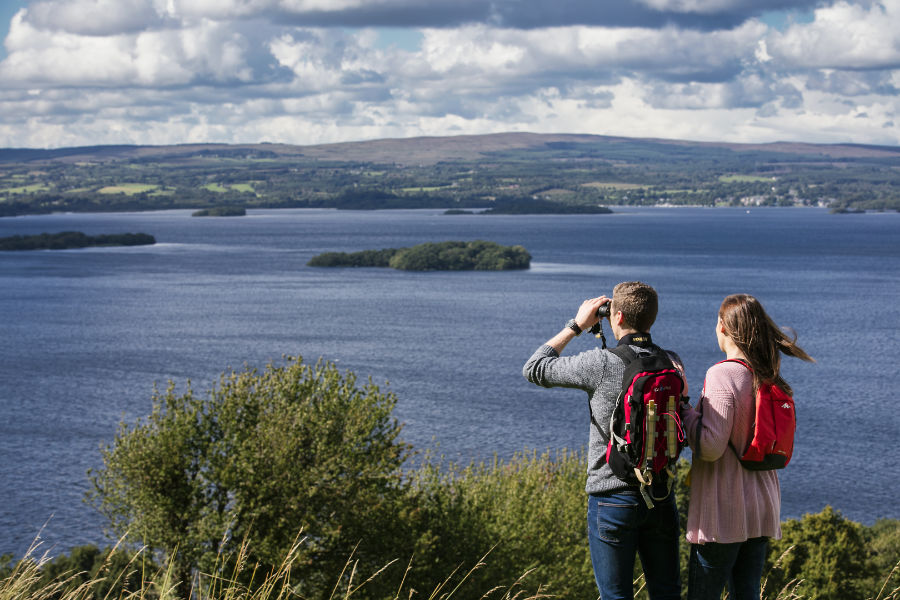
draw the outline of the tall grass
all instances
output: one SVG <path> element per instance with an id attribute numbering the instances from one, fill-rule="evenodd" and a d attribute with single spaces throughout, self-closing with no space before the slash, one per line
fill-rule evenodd
<path id="1" fill-rule="evenodd" d="M 38 541 L 32 545 L 25 557 L 17 563 L 10 574 L 0 581 L 0 600 L 283 600 L 304 598 L 291 581 L 291 572 L 304 539 L 298 539 L 277 568 L 266 574 L 257 573 L 258 565 L 248 565 L 249 543 L 242 543 L 236 560 L 231 561 L 220 555 L 217 565 L 234 564 L 232 573 L 195 573 L 186 598 L 178 594 L 179 583 L 173 577 L 172 564 L 148 572 L 135 566 L 144 562 L 139 560 L 145 549 L 136 550 L 126 567 L 116 572 L 102 568 L 97 576 L 81 581 L 82 572 L 67 572 L 51 582 L 42 582 L 42 569 L 47 563 L 48 555 L 37 556 Z M 424 594 L 408 586 L 404 576 L 392 600 L 423 598 L 430 600 L 451 600 L 470 583 L 471 575 L 486 566 L 487 554 L 464 572 L 462 564 Z M 351 554 L 336 579 L 328 600 L 347 600 L 366 596 L 364 588 L 398 560 L 390 561 L 375 572 L 367 575 L 359 572 L 359 561 Z M 523 582 L 532 574 L 529 570 L 509 586 L 495 586 L 479 594 L 482 600 L 535 600 L 552 597 L 542 592 L 528 593 L 522 589 Z M 102 592 L 100 588 L 114 590 L 107 584 L 136 578 L 138 583 L 137 589 Z M 251 585 L 243 584 L 241 575 L 249 569 Z M 414 558 L 410 559 L 405 571 L 410 572 Z M 254 584 L 258 574 L 261 580 Z"/>
<path id="2" fill-rule="evenodd" d="M 584 524 L 583 453 L 522 452 L 511 459 L 463 466 L 445 464 L 429 456 L 411 476 L 410 503 L 416 509 L 393 515 L 403 539 L 376 555 L 365 549 L 366 539 L 354 549 L 352 541 L 338 550 L 339 559 L 326 565 L 316 562 L 311 569 L 308 546 L 316 536 L 297 535 L 283 553 L 276 553 L 272 562 L 261 563 L 251 538 L 222 541 L 208 563 L 194 569 L 189 581 L 179 581 L 174 563 L 145 548 L 106 555 L 102 567 L 53 575 L 64 568 L 39 553 L 40 541 L 35 542 L 25 557 L 9 569 L 0 564 L 0 600 L 282 600 L 308 598 L 318 600 L 424 600 L 535 600 L 539 598 L 596 598 Z M 823 594 L 812 580 L 816 570 L 789 569 L 789 558 L 805 558 L 810 540 L 796 535 L 774 563 L 766 577 L 762 600 L 814 600 Z M 868 550 L 884 557 L 859 585 L 860 592 L 850 593 L 845 580 L 841 598 L 876 600 L 900 600 L 900 568 L 893 529 L 883 529 L 891 534 L 876 538 Z M 835 529 L 816 529 L 815 543 L 837 549 Z M 634 584 L 636 598 L 647 598 L 642 576 Z M 386 535 L 387 522 L 371 522 L 371 531 Z M 818 523 L 823 515 L 805 521 Z M 841 520 L 831 514 L 827 523 Z"/>
<path id="3" fill-rule="evenodd" d="M 217 565 L 234 565 L 231 573 L 195 573 L 186 598 L 178 595 L 179 582 L 174 579 L 172 564 L 148 571 L 140 567 L 146 562 L 139 560 L 145 549 L 134 552 L 125 567 L 117 570 L 102 567 L 96 576 L 82 582 L 81 573 L 68 572 L 49 582 L 42 582 L 41 570 L 48 560 L 47 554 L 37 557 L 38 542 L 32 545 L 25 558 L 19 561 L 8 576 L 0 581 L 0 600 L 284 600 L 305 598 L 291 582 L 291 572 L 304 540 L 299 537 L 277 568 L 265 574 L 257 573 L 259 567 L 248 563 L 249 543 L 242 543 L 236 560 L 218 559 Z M 483 600 L 535 600 L 560 597 L 544 592 L 540 584 L 535 592 L 526 592 L 524 583 L 534 572 L 530 569 L 509 586 L 494 586 L 484 590 L 465 589 L 472 584 L 472 575 L 488 564 L 490 551 L 465 571 L 462 564 L 445 578 L 423 592 L 409 587 L 405 575 L 390 600 L 452 600 L 463 589 L 466 597 L 479 597 Z M 366 587 L 398 560 L 390 561 L 372 574 L 359 572 L 359 561 L 351 554 L 335 581 L 327 600 L 348 600 L 352 598 L 366 598 Z M 876 595 L 868 596 L 866 600 L 900 600 L 900 562 L 887 575 Z M 801 591 L 802 580 L 793 580 L 782 588 L 768 593 L 764 580 L 762 600 L 812 600 L 815 596 L 804 596 Z M 126 592 L 119 586 L 109 584 L 136 578 L 137 588 Z M 646 593 L 642 576 L 634 581 L 635 595 L 639 597 Z M 259 575 L 260 583 L 243 584 L 241 575 L 249 569 L 253 583 Z M 778 569 L 781 561 L 793 548 L 789 548 L 772 568 Z M 412 570 L 414 556 L 406 566 L 406 574 Z M 100 588 L 111 590 L 103 593 Z"/>

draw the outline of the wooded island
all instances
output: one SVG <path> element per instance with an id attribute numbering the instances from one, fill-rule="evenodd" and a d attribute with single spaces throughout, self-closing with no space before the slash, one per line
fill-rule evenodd
<path id="1" fill-rule="evenodd" d="M 109 234 L 93 236 L 89 236 L 81 232 L 71 232 L 45 233 L 36 235 L 22 236 L 18 235 L 4 238 L 0 238 L 0 251 L 31 250 L 49 249 L 54 250 L 104 246 L 126 246 L 149 245 L 155 244 L 156 240 L 152 235 L 140 233 Z"/>
<path id="2" fill-rule="evenodd" d="M 437 243 L 424 243 L 409 248 L 372 250 L 349 253 L 339 252 L 328 252 L 313 257 L 307 264 L 314 267 L 388 267 L 401 270 L 421 271 L 440 270 L 508 270 L 529 268 L 531 256 L 523 246 L 502 246 L 493 242 L 477 240 L 468 242 L 462 241 L 449 241 Z"/>

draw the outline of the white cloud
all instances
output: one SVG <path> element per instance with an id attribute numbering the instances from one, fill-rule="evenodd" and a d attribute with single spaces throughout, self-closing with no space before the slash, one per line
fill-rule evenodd
<path id="1" fill-rule="evenodd" d="M 632 28 L 569 27 L 534 30 L 495 29 L 484 26 L 474 26 L 448 30 L 426 30 L 422 46 L 424 60 L 436 74 L 447 77 L 478 77 L 492 81 L 530 77 L 544 79 L 605 80 L 627 72 L 644 73 L 648 76 L 669 79 L 712 79 L 734 77 L 745 61 L 754 59 L 754 45 L 766 28 L 757 22 L 749 22 L 736 30 L 707 33 L 666 28 L 660 30 Z"/>
<path id="2" fill-rule="evenodd" d="M 745 4 L 742 2 L 736 2 L 733 0 L 636 0 L 640 3 L 660 11 L 684 12 L 687 13 L 712 13 L 719 12 Z"/>
<path id="3" fill-rule="evenodd" d="M 27 12 L 28 21 L 37 29 L 56 31 L 64 31 L 86 35 L 95 35 L 99 36 L 139 31 L 158 25 L 161 20 L 156 3 L 151 0 L 42 0 L 29 5 Z"/>
<path id="4" fill-rule="evenodd" d="M 581 24 L 518 28 L 487 19 L 461 25 L 446 17 L 452 26 L 421 28 L 422 42 L 414 51 L 383 44 L 378 29 L 299 26 L 304 20 L 395 16 L 421 2 L 403 0 L 39 0 L 13 18 L 6 42 L 8 57 L 0 63 L 0 145 L 54 146 L 93 143 L 257 142 L 313 143 L 382 137 L 511 131 L 575 132 L 705 140 L 768 141 L 775 139 L 900 143 L 898 120 L 900 1 L 853 3 L 842 0 L 816 10 L 812 23 L 794 24 L 781 34 L 755 19 L 723 28 L 683 28 L 674 23 L 625 26 Z M 634 0 L 621 6 L 663 13 L 737 14 L 758 4 L 773 7 L 792 5 L 785 0 Z M 435 0 L 432 6 L 445 11 L 459 4 L 458 15 L 475 14 L 488 0 Z M 555 11 L 558 4 L 521 4 L 536 18 L 538 8 Z M 496 8 L 510 9 L 512 0 L 494 0 Z M 583 0 L 558 0 L 559 5 L 574 6 Z"/>
<path id="5" fill-rule="evenodd" d="M 12 21 L 6 44 L 9 55 L 0 65 L 0 77 L 6 86 L 89 87 L 163 87 L 203 83 L 249 82 L 254 75 L 246 59 L 247 44 L 241 35 L 222 24 L 204 20 L 192 26 L 178 29 L 98 36 L 39 29 L 20 12 Z"/>
<path id="6" fill-rule="evenodd" d="M 843 1 L 816 10 L 814 22 L 793 25 L 784 32 L 772 31 L 766 45 L 769 54 L 789 68 L 892 69 L 900 68 L 900 0 L 886 0 L 866 6 Z"/>

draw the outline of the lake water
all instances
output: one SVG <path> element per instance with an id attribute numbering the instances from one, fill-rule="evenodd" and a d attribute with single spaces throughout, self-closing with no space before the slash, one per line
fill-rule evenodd
<path id="1" fill-rule="evenodd" d="M 99 446 L 112 440 L 118 422 L 148 414 L 153 386 L 172 380 L 204 391 L 227 367 L 260 366 L 290 353 L 314 361 L 321 356 L 391 389 L 400 397 L 395 415 L 405 423 L 404 438 L 422 450 L 437 445 L 448 458 L 462 461 L 508 455 L 526 448 L 582 448 L 587 438 L 586 396 L 579 391 L 537 388 L 521 378 L 521 367 L 533 350 L 557 332 L 585 297 L 609 292 L 617 281 L 639 279 L 655 285 L 662 301 L 653 340 L 682 354 L 695 399 L 707 367 L 721 358 L 713 332 L 718 305 L 728 293 L 747 292 L 759 297 L 777 322 L 795 328 L 802 346 L 819 361 L 812 365 L 786 358 L 783 371 L 797 393 L 799 435 L 792 465 L 782 473 L 783 517 L 798 517 L 830 504 L 854 520 L 870 523 L 881 517 L 899 518 L 900 422 L 891 383 L 900 355 L 900 214 L 831 215 L 820 209 L 622 208 L 612 215 L 506 216 L 447 216 L 432 210 L 359 212 L 324 210 L 249 211 L 247 218 L 191 218 L 189 211 L 113 214 L 61 214 L 0 219 L 0 236 L 76 230 L 90 234 L 144 232 L 156 236 L 158 244 L 146 247 L 0 253 L 0 396 L 4 417 L 0 423 L 0 551 L 21 555 L 45 523 L 43 547 L 64 551 L 78 544 L 103 543 L 101 517 L 82 502 L 89 468 L 99 466 Z M 304 264 L 319 252 L 401 247 L 450 239 L 483 239 L 525 246 L 533 256 L 532 269 L 514 272 L 416 273 L 379 269 L 314 269 Z M 597 340 L 582 335 L 566 351 L 588 350 Z"/>

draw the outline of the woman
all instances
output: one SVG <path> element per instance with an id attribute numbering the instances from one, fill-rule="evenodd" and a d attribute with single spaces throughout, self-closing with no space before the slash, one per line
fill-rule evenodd
<path id="1" fill-rule="evenodd" d="M 691 488 L 686 537 L 691 544 L 688 587 L 688 600 L 718 599 L 727 583 L 730 600 L 758 600 L 768 538 L 780 538 L 780 489 L 776 471 L 750 471 L 741 466 L 737 454 L 749 445 L 754 417 L 756 388 L 763 382 L 773 382 L 790 394 L 791 390 L 780 374 L 781 352 L 810 362 L 814 360 L 773 322 L 756 298 L 743 294 L 727 296 L 719 309 L 716 331 L 719 347 L 726 355 L 726 360 L 712 366 L 707 372 L 703 392 L 697 407 L 685 410 L 683 419 L 693 455 L 690 479 Z"/>

